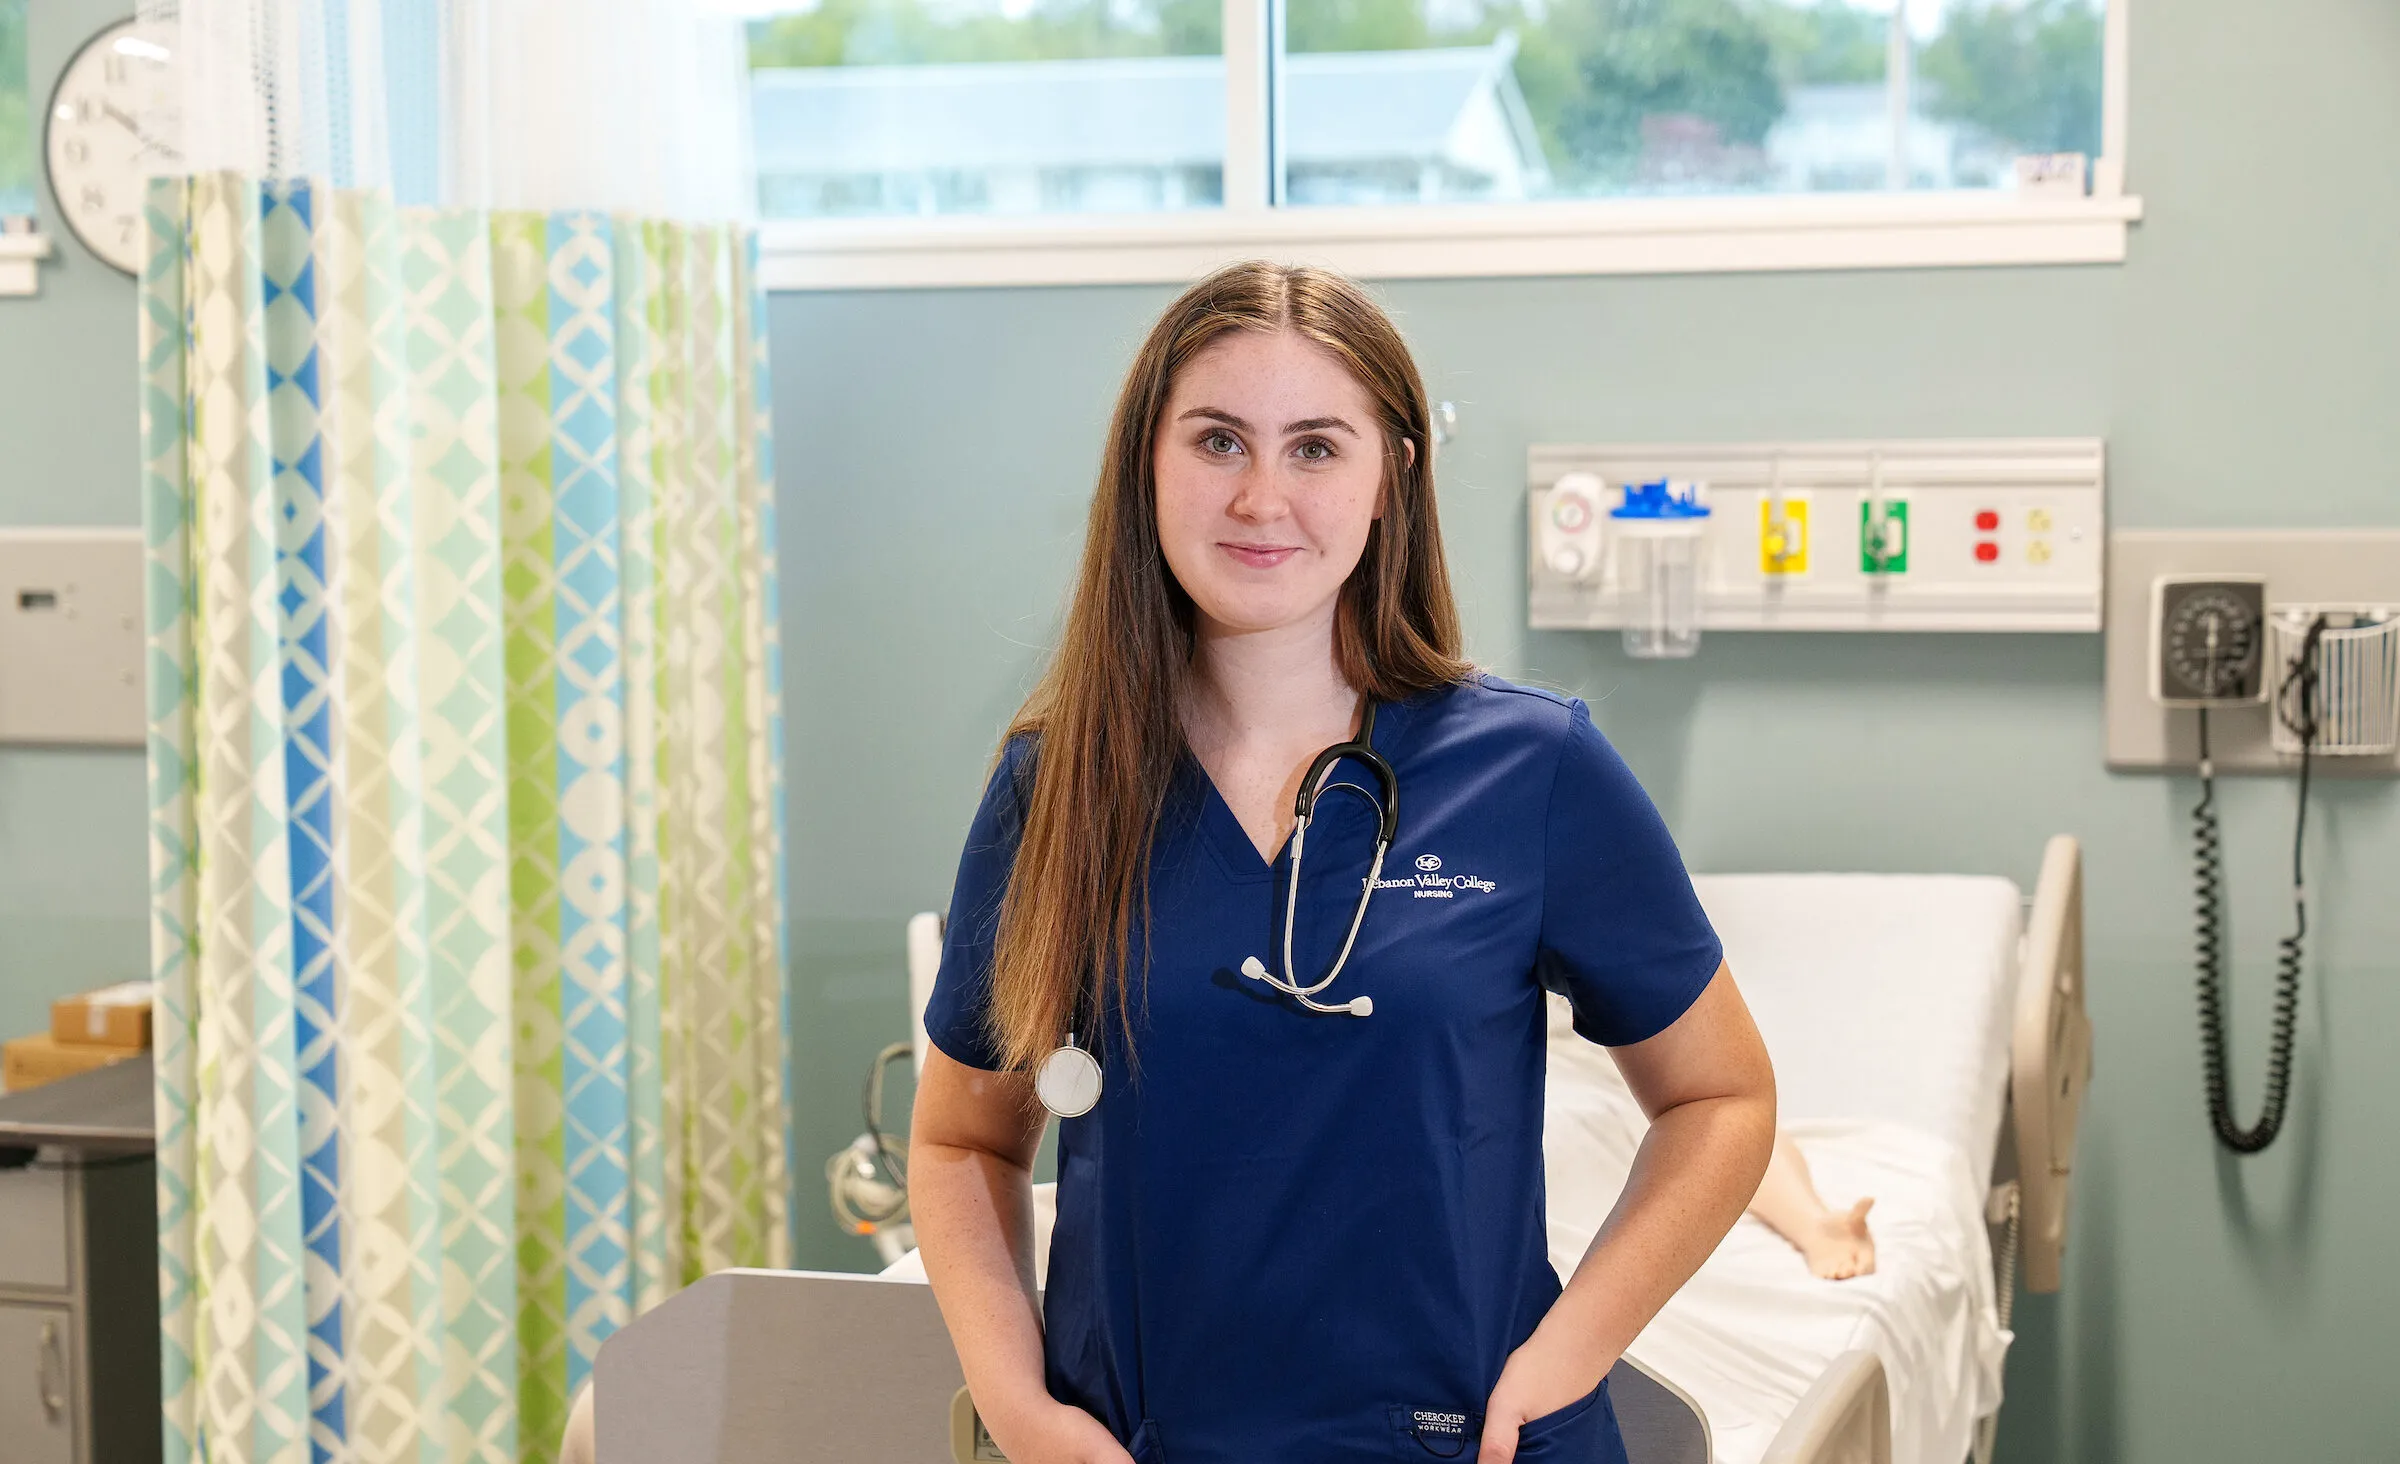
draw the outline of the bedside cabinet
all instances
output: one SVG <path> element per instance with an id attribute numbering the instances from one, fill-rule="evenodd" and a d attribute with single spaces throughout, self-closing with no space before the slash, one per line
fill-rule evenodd
<path id="1" fill-rule="evenodd" d="M 0 1455 L 13 1464 L 154 1464 L 161 1456 L 158 1283 L 154 1165 L 148 1157 L 81 1159 L 70 1152 L 44 1148 L 33 1167 L 0 1170 Z"/>
<path id="2" fill-rule="evenodd" d="M 160 1380 L 160 1322 L 151 1061 L 146 1055 L 0 1098 L 0 1161 L 16 1167 L 0 1167 L 0 1460 L 8 1464 L 158 1464 L 163 1452 Z"/>

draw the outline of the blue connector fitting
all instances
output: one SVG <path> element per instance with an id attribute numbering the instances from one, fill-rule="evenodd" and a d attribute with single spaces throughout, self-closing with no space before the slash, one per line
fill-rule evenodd
<path id="1" fill-rule="evenodd" d="M 1650 482 L 1624 485 L 1622 503 L 1610 511 L 1611 518 L 1661 520 L 1706 518 L 1713 510 L 1697 502 L 1697 485 L 1676 483 L 1664 478 Z"/>

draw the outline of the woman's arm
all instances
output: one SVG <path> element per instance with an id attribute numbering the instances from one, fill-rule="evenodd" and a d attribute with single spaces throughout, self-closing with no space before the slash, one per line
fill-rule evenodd
<path id="1" fill-rule="evenodd" d="M 1034 1282 L 1031 1168 L 1047 1120 L 1027 1076 L 980 1071 L 948 1057 L 938 1048 L 929 1048 L 910 1123 L 909 1182 L 912 1216 L 926 1270 L 979 1414 L 1002 1451 L 1017 1464 L 1130 1464 L 1130 1457 L 1091 1414 L 1050 1398 L 1045 1379 L 1041 1313 Z"/>
<path id="2" fill-rule="evenodd" d="M 1728 970 L 1722 964 L 1702 993 L 1670 1027 L 1645 1041 L 1610 1051 L 1651 1121 L 1621 1196 L 1548 1315 L 1508 1361 L 1488 1403 L 1478 1464 L 1510 1464 L 1521 1424 L 1574 1403 L 1597 1386 L 1628 1344 L 1715 1248 L 1757 1192 L 1776 1134 L 1774 1081 L 1767 1053 Z"/>

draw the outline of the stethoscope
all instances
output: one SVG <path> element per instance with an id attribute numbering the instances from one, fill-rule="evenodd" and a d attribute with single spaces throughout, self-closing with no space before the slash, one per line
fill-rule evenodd
<path id="1" fill-rule="evenodd" d="M 1325 748 L 1313 760 L 1297 794 L 1282 932 L 1282 976 L 1269 971 L 1256 955 L 1243 960 L 1241 974 L 1274 988 L 1314 1014 L 1372 1015 L 1373 1000 L 1364 994 L 1333 1005 L 1317 1000 L 1345 967 L 1397 829 L 1397 778 L 1390 765 L 1371 745 L 1376 708 L 1371 700 L 1366 704 L 1358 737 Z M 1324 977 L 1304 987 L 1293 977 L 1292 942 L 1306 836 L 1318 795 L 1343 788 L 1370 802 L 1377 809 L 1378 833 L 1369 873 L 1365 878 L 1341 950 Z M 1035 1092 L 1049 1112 L 1063 1118 L 1081 1117 L 1097 1104 L 1104 1084 L 1099 1059 L 1077 1041 L 1083 1022 L 1078 1014 L 1065 1041 L 1036 1067 Z M 1380 795 L 1352 782 L 1328 782 L 1336 765 L 1347 759 L 1362 764 L 1376 777 Z"/>

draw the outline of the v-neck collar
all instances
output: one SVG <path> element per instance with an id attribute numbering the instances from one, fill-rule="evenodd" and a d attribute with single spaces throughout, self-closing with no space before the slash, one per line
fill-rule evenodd
<path id="1" fill-rule="evenodd" d="M 1198 821 L 1203 835 L 1227 879 L 1239 885 L 1274 881 L 1288 868 L 1291 837 L 1288 831 L 1272 860 L 1264 859 L 1202 763 L 1187 748 L 1182 756 L 1187 776 L 1194 780 L 1200 805 Z M 1423 694 L 1400 701 L 1376 703 L 1375 723 L 1368 736 L 1368 744 L 1398 771 L 1398 748 L 1415 710 L 1426 698 Z"/>

